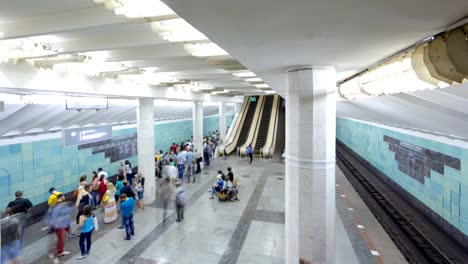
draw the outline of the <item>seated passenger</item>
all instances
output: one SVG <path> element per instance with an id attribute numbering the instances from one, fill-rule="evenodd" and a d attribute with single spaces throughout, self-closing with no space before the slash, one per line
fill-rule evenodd
<path id="1" fill-rule="evenodd" d="M 217 178 L 217 182 L 212 186 L 211 195 L 210 199 L 214 199 L 214 194 L 215 196 L 216 192 L 220 192 L 223 188 L 224 184 L 224 180 L 223 182 L 221 174 L 218 174 Z"/>

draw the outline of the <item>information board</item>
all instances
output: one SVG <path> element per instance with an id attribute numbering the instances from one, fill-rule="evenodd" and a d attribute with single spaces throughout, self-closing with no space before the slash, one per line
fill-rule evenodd
<path id="1" fill-rule="evenodd" d="M 81 127 L 83 128 L 64 129 L 62 132 L 63 141 L 65 146 L 73 146 L 87 144 L 112 139 L 112 125 L 103 125 L 105 126 Z"/>

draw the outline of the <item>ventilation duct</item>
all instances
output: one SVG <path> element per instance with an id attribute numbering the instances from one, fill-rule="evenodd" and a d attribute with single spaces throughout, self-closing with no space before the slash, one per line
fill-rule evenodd
<path id="1" fill-rule="evenodd" d="M 349 100 L 372 96 L 405 92 L 411 92 L 421 90 L 437 88 L 443 88 L 452 85 L 457 85 L 468 80 L 468 24 L 440 34 L 431 39 L 427 42 L 390 58 L 382 63 L 363 72 L 338 85 L 337 94 L 340 99 Z"/>

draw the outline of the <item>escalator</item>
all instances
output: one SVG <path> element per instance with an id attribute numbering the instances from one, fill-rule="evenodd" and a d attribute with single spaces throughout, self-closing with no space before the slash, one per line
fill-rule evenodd
<path id="1" fill-rule="evenodd" d="M 258 132 L 254 149 L 256 150 L 260 150 L 265 145 L 267 138 L 269 130 L 269 125 L 271 117 L 273 104 L 274 96 L 265 96 L 265 100 L 263 108 L 262 115 Z"/>
<path id="2" fill-rule="evenodd" d="M 285 147 L 285 100 L 281 98 L 280 99 L 280 106 L 278 118 L 278 124 L 276 133 L 275 148 L 274 155 L 280 159 L 281 159 Z"/>
<path id="3" fill-rule="evenodd" d="M 256 100 L 254 101 L 250 101 L 249 107 L 243 123 L 242 129 L 237 142 L 237 146 L 242 146 L 245 144 L 250 131 L 255 111 L 257 107 L 257 104 L 259 100 L 259 96 L 255 96 Z"/>

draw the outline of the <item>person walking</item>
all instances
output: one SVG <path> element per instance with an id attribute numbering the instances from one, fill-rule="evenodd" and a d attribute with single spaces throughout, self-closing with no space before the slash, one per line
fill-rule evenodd
<path id="1" fill-rule="evenodd" d="M 79 243 L 81 254 L 77 259 L 78 260 L 84 259 L 90 252 L 92 241 L 91 239 L 92 233 L 95 228 L 95 217 L 91 210 L 91 208 L 89 205 L 85 206 L 83 211 L 83 215 L 80 216 L 79 222 L 79 226 L 81 229 L 81 233 Z M 85 240 L 86 242 L 86 249 L 85 246 Z"/>
<path id="2" fill-rule="evenodd" d="M 135 201 L 133 197 L 129 197 L 124 193 L 122 193 L 120 197 L 121 205 L 121 211 L 123 219 L 126 232 L 126 237 L 123 238 L 126 240 L 130 240 L 132 235 L 134 235 L 134 226 L 133 217 L 134 205 Z"/>
<path id="3" fill-rule="evenodd" d="M 251 143 L 250 143 L 246 150 L 248 157 L 249 157 L 250 163 L 252 163 L 253 157 L 253 148 Z"/>
<path id="4" fill-rule="evenodd" d="M 176 196 L 175 203 L 176 201 L 177 220 L 175 221 L 179 222 L 183 220 L 184 220 L 184 216 L 185 198 L 185 192 L 181 185 L 181 182 L 177 182 L 176 185 Z"/>
<path id="5" fill-rule="evenodd" d="M 24 260 L 22 254 L 22 238 L 21 220 L 17 218 L 21 213 L 19 214 L 14 211 L 16 209 L 8 207 L 6 210 L 6 217 L 0 220 L 1 231 L 0 248 L 1 253 L 0 256 L 0 263 L 23 263 Z"/>
<path id="6" fill-rule="evenodd" d="M 55 253 L 50 253 L 48 258 L 52 258 L 54 263 L 59 263 L 58 257 L 64 256 L 70 254 L 70 252 L 64 250 L 64 246 L 65 236 L 66 233 L 70 234 L 70 219 L 69 215 L 71 214 L 72 208 L 65 203 L 65 196 L 60 193 L 57 197 L 57 203 L 52 209 L 50 213 L 49 222 L 55 232 L 57 237 L 57 241 Z"/>
<path id="7" fill-rule="evenodd" d="M 162 200 L 163 204 L 163 223 L 166 219 L 166 218 L 168 206 L 172 196 L 172 189 L 171 185 L 170 180 L 167 176 L 160 189 L 160 191 L 159 195 Z"/>
<path id="8" fill-rule="evenodd" d="M 123 184 L 124 176 L 122 175 L 118 175 L 117 178 L 116 186 L 115 187 L 116 189 L 114 193 L 115 196 L 114 196 L 117 206 L 117 210 L 118 208 L 118 202 L 120 195 L 122 187 L 123 189 Z"/>

